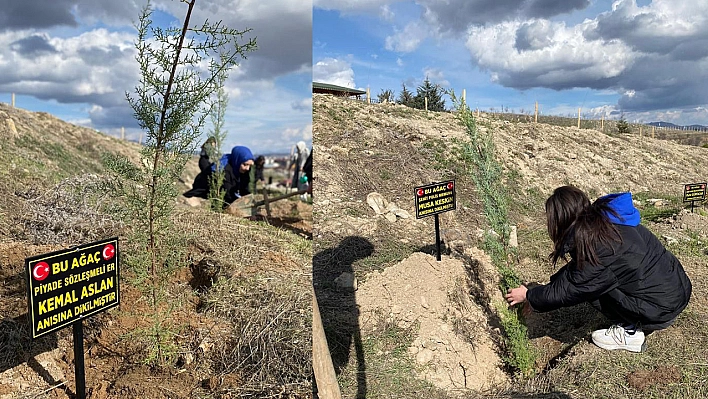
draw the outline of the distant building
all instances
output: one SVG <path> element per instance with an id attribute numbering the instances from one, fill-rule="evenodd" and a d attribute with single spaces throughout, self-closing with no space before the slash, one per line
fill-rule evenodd
<path id="1" fill-rule="evenodd" d="M 358 100 L 362 95 L 366 95 L 366 91 L 345 87 L 329 84 L 325 83 L 313 82 L 313 93 L 330 94 L 335 96 L 344 97 L 351 97 L 355 96 Z"/>

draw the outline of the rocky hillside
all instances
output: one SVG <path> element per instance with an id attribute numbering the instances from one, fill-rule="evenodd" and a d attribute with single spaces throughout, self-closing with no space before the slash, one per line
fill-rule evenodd
<path id="1" fill-rule="evenodd" d="M 111 178 L 102 164 L 103 153 L 121 154 L 139 166 L 139 146 L 67 123 L 45 113 L 34 113 L 0 104 L 0 289 L 0 398 L 75 398 L 74 367 L 71 328 L 66 328 L 32 341 L 29 334 L 25 258 L 116 236 L 120 239 L 121 306 L 84 320 L 86 379 L 88 398 L 159 398 L 308 397 L 311 391 L 310 306 L 311 242 L 302 215 L 311 213 L 310 205 L 283 201 L 272 208 L 273 219 L 285 220 L 280 227 L 210 211 L 206 205 L 193 208 L 176 199 L 176 211 L 170 216 L 174 227 L 164 235 L 168 256 L 161 265 L 159 288 L 152 287 L 140 265 L 146 250 L 130 238 L 135 232 L 112 211 L 125 199 L 111 189 Z"/>
<path id="2" fill-rule="evenodd" d="M 630 384 L 633 394 L 659 398 L 680 393 L 699 398 L 705 392 L 696 381 L 685 382 L 681 375 L 705 375 L 699 366 L 684 366 L 679 359 L 694 357 L 684 336 L 697 333 L 701 342 L 708 342 L 708 335 L 693 323 L 707 314 L 705 266 L 708 262 L 708 219 L 705 204 L 691 214 L 681 202 L 684 184 L 708 181 L 708 149 L 637 135 L 607 135 L 594 130 L 501 120 L 482 113 L 475 121 L 480 132 L 492 132 L 497 159 L 505 169 L 504 181 L 511 200 L 510 219 L 518 231 L 518 257 L 515 270 L 525 282 L 545 282 L 553 270 L 546 257 L 551 248 L 545 230 L 543 203 L 555 187 L 572 183 L 594 196 L 617 191 L 631 191 L 648 227 L 681 259 L 694 284 L 694 300 L 676 328 L 657 333 L 642 366 L 632 362 L 629 356 L 604 353 L 589 342 L 589 332 L 608 322 L 586 305 L 532 316 L 526 320 L 532 345 L 538 354 L 535 376 L 528 380 L 509 374 L 502 377 L 504 348 L 496 308 L 504 303 L 498 288 L 499 277 L 488 256 L 478 249 L 487 224 L 482 214 L 483 205 L 459 149 L 469 138 L 452 113 L 428 113 L 393 104 L 374 104 L 314 94 L 313 113 L 315 175 L 314 232 L 315 241 L 314 284 L 336 369 L 348 395 L 363 393 L 404 398 L 506 393 L 515 397 L 615 397 L 623 394 L 628 379 L 647 373 L 652 379 L 657 368 L 669 362 L 672 377 L 639 386 Z M 433 218 L 414 219 L 414 187 L 448 179 L 456 180 L 457 210 L 440 215 L 444 254 L 442 262 L 435 262 L 435 232 Z M 383 374 L 399 383 L 383 383 L 376 377 Z M 662 350 L 668 347 L 674 351 L 669 356 Z"/>

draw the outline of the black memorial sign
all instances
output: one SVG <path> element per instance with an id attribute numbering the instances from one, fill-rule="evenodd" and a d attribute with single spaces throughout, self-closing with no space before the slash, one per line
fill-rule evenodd
<path id="1" fill-rule="evenodd" d="M 424 186 L 416 187 L 414 191 L 415 193 L 415 206 L 417 219 L 449 211 L 456 209 L 455 190 L 455 180 L 445 181 L 446 182 L 435 183 Z"/>
<path id="2" fill-rule="evenodd" d="M 695 183 L 693 184 L 688 184 L 684 185 L 684 191 L 683 202 L 696 201 L 702 201 L 706 199 L 706 189 L 707 183 Z"/>
<path id="3" fill-rule="evenodd" d="M 27 276 L 29 319 L 32 325 L 32 337 L 36 338 L 67 326 L 86 317 L 119 305 L 119 262 L 118 239 L 114 238 L 88 244 L 67 250 L 35 256 L 25 260 L 25 267 Z"/>

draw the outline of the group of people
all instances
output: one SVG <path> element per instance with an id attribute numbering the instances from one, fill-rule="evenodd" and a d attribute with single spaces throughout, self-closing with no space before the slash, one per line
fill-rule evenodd
<path id="1" fill-rule="evenodd" d="M 229 153 L 224 153 L 216 163 L 210 159 L 216 153 L 214 137 L 209 137 L 201 148 L 199 162 L 200 171 L 194 180 L 193 187 L 182 195 L 186 197 L 197 197 L 208 199 L 210 194 L 210 178 L 216 170 L 223 171 L 223 181 L 221 185 L 221 190 L 224 194 L 224 206 L 227 206 L 239 198 L 256 192 L 256 185 L 258 181 L 265 183 L 264 173 L 265 157 L 261 155 L 255 158 L 251 150 L 244 146 L 234 146 Z M 308 150 L 304 141 L 299 141 L 293 149 L 291 156 L 289 167 L 293 172 L 290 186 L 299 190 L 308 190 L 311 194 L 312 178 L 312 151 Z"/>

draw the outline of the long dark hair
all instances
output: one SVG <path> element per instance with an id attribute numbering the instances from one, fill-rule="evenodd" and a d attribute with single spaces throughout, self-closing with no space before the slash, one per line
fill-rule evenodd
<path id="1" fill-rule="evenodd" d="M 619 215 L 609 206 L 609 199 L 601 198 L 591 204 L 586 194 L 578 188 L 571 186 L 563 186 L 555 189 L 553 194 L 547 199 L 545 206 L 547 219 L 547 226 L 549 235 L 555 247 L 549 257 L 555 266 L 558 260 L 565 257 L 568 252 L 575 258 L 578 267 L 582 268 L 587 261 L 594 266 L 598 266 L 599 262 L 596 252 L 597 247 L 601 245 L 610 246 L 612 241 L 621 242 L 621 238 L 615 226 L 611 223 L 607 214 Z"/>

